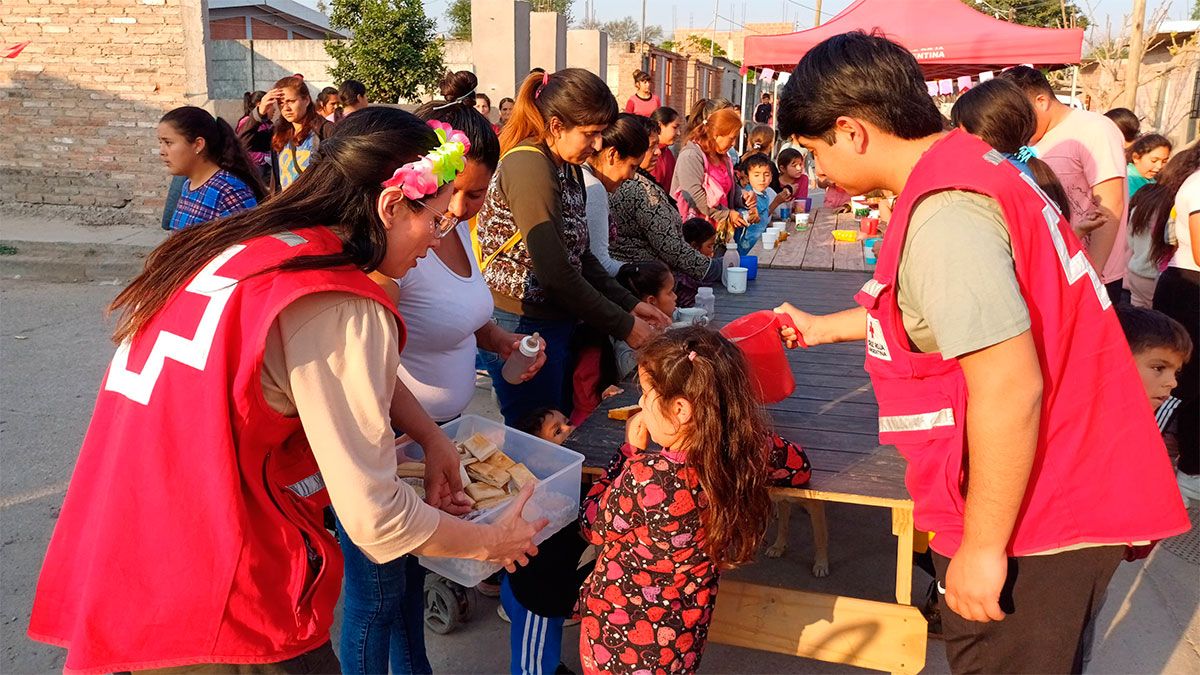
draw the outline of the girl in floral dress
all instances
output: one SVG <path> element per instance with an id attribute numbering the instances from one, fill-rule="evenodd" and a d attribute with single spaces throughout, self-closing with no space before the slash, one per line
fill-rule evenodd
<path id="1" fill-rule="evenodd" d="M 807 481 L 810 468 L 801 448 L 773 435 L 747 376 L 748 367 L 740 350 L 716 332 L 691 326 L 667 332 L 644 348 L 638 362 L 642 412 L 628 420 L 627 441 L 610 467 L 607 477 L 595 484 L 584 504 L 581 522 L 586 537 L 601 548 L 596 566 L 581 590 L 581 659 L 586 673 L 653 673 L 696 672 L 705 643 L 721 569 L 751 560 L 763 535 L 771 509 L 767 488 L 772 484 L 797 487 Z M 648 449 L 650 439 L 664 449 Z"/>

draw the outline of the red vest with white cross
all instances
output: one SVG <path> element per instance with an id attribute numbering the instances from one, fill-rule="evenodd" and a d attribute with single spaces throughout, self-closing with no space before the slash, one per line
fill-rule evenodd
<path id="1" fill-rule="evenodd" d="M 66 672 L 94 673 L 149 669 L 204 663 L 252 664 L 284 661 L 327 643 L 341 582 L 342 559 L 338 545 L 324 528 L 322 510 L 330 502 L 300 420 L 279 415 L 266 402 L 260 380 L 268 330 L 283 309 L 302 296 L 329 290 L 371 298 L 392 309 L 383 290 L 355 268 L 256 273 L 301 255 L 341 253 L 342 242 L 326 228 L 309 228 L 258 238 L 229 248 L 199 271 L 132 340 L 120 345 L 106 375 L 44 562 L 32 610 L 30 637 L 67 648 Z"/>
<path id="2" fill-rule="evenodd" d="M 1017 282 L 1028 307 L 1043 378 L 1043 395 L 1036 458 L 1008 550 L 1010 555 L 1027 555 L 1082 544 L 1118 544 L 1160 539 L 1188 530 L 1189 524 L 1163 442 L 1159 434 L 1130 351 L 1103 285 L 1066 221 L 1042 191 L 995 150 L 965 132 L 953 131 L 935 143 L 917 163 L 897 202 L 873 276 L 855 298 L 868 312 L 866 363 L 879 404 L 880 443 L 895 445 L 907 461 L 906 484 L 915 504 L 914 517 L 917 528 L 937 533 L 930 545 L 942 555 L 953 556 L 962 541 L 968 453 L 964 428 L 969 395 L 958 360 L 912 350 L 896 297 L 896 278 L 911 210 L 925 195 L 944 190 L 970 191 L 991 197 L 999 204 L 1010 234 Z"/>

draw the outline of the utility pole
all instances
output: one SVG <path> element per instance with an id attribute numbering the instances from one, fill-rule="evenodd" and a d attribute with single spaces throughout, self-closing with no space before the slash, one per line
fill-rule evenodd
<path id="1" fill-rule="evenodd" d="M 815 14 L 814 27 L 818 27 L 821 23 L 822 15 L 822 0 L 816 0 Z"/>
<path id="2" fill-rule="evenodd" d="M 1125 77 L 1125 91 L 1123 97 L 1123 106 L 1131 110 L 1135 110 L 1140 68 L 1144 47 L 1144 28 L 1146 4 L 1146 0 L 1134 0 L 1131 18 L 1131 28 L 1132 32 L 1129 46 Z"/>
<path id="3" fill-rule="evenodd" d="M 641 28 L 640 36 L 640 40 L 643 45 L 646 41 L 646 0 L 642 0 Z"/>

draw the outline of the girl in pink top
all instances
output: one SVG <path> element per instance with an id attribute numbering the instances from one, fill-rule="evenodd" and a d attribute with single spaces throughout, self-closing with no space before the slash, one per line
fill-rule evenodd
<path id="1" fill-rule="evenodd" d="M 635 71 L 633 75 L 635 83 L 635 94 L 629 98 L 623 112 L 649 117 L 661 106 L 659 97 L 652 93 L 652 86 L 650 74 L 639 69 Z"/>

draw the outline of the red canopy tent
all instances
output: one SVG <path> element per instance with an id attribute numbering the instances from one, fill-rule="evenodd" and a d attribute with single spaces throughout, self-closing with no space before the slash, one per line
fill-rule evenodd
<path id="1" fill-rule="evenodd" d="M 928 80 L 974 75 L 984 71 L 996 71 L 1014 65 L 1058 66 L 1080 62 L 1084 31 L 1080 29 L 1054 29 L 1023 26 L 996 19 L 972 9 L 959 0 L 858 0 L 820 27 L 788 34 L 750 36 L 745 39 L 744 66 L 790 72 L 807 51 L 823 40 L 838 34 L 859 30 L 867 32 L 877 31 L 909 49 L 918 60 Z"/>

